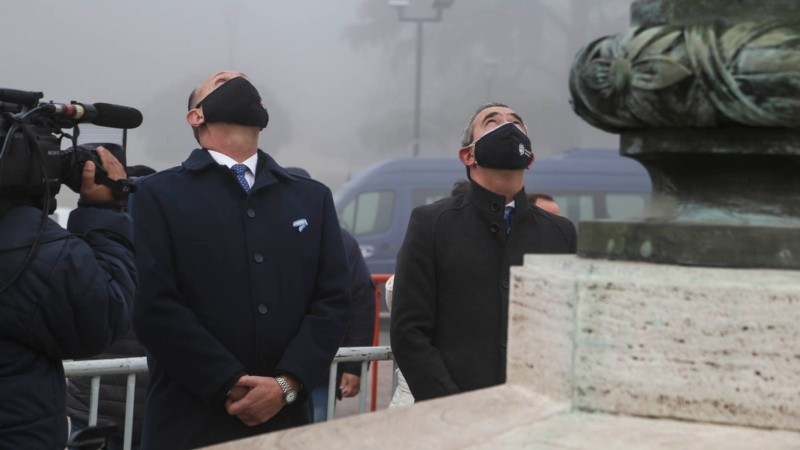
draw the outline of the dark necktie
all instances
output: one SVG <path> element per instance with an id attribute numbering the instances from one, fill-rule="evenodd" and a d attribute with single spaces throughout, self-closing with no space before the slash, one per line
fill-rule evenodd
<path id="1" fill-rule="evenodd" d="M 247 194 L 250 190 L 250 186 L 248 182 L 245 177 L 245 173 L 248 171 L 248 167 L 243 164 L 236 164 L 231 167 L 231 169 L 235 174 L 238 182 Z"/>
<path id="2" fill-rule="evenodd" d="M 511 226 L 511 222 L 514 211 L 514 207 L 510 206 L 506 206 L 504 212 L 504 218 L 506 225 L 506 233 L 508 234 L 510 231 Z"/>

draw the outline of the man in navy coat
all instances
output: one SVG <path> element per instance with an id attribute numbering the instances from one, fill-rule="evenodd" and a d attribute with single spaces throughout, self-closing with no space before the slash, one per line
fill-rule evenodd
<path id="1" fill-rule="evenodd" d="M 182 165 L 141 179 L 131 207 L 134 223 L 136 260 L 140 273 L 140 289 L 134 309 L 134 327 L 140 341 L 149 351 L 150 380 L 143 428 L 142 449 L 193 448 L 309 423 L 310 413 L 307 398 L 321 372 L 325 371 L 340 345 L 350 311 L 348 272 L 338 221 L 329 188 L 315 181 L 292 175 L 257 147 L 259 133 L 267 125 L 268 115 L 255 88 L 242 73 L 225 71 L 212 74 L 190 96 L 187 120 L 202 148 L 194 150 Z"/>

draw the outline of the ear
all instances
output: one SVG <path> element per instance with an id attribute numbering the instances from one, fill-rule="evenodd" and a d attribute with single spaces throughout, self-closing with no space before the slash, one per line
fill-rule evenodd
<path id="1" fill-rule="evenodd" d="M 197 128 L 205 123 L 203 114 L 201 108 L 193 108 L 187 112 L 186 119 L 188 124 L 194 128 Z"/>
<path id="2" fill-rule="evenodd" d="M 530 168 L 533 164 L 535 160 L 535 153 L 533 152 L 533 148 L 531 148 L 531 159 L 529 163 L 526 168 L 526 170 L 530 170 Z"/>
<path id="3" fill-rule="evenodd" d="M 464 147 L 459 150 L 459 158 L 465 166 L 470 167 L 476 164 L 474 153 L 474 147 L 470 146 L 471 147 Z"/>

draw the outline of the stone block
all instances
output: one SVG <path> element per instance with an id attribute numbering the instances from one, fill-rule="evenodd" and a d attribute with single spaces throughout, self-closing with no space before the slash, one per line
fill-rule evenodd
<path id="1" fill-rule="evenodd" d="M 511 320 L 528 322 L 509 343 L 509 381 L 525 383 L 544 395 L 570 393 L 573 407 L 583 410 L 639 416 L 668 418 L 756 427 L 800 430 L 800 299 L 800 271 L 698 268 L 640 263 L 581 259 L 573 256 L 550 256 L 528 255 L 524 267 L 512 269 L 516 292 L 510 308 Z M 533 369 L 526 372 L 519 370 L 527 364 Z"/>

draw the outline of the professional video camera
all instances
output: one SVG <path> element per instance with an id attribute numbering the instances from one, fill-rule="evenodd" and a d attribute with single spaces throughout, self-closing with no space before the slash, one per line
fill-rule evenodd
<path id="1" fill-rule="evenodd" d="M 78 145 L 79 123 L 90 123 L 104 127 L 127 129 L 138 127 L 142 121 L 142 114 L 137 110 L 129 107 L 103 103 L 86 104 L 73 101 L 68 104 L 40 103 L 43 93 L 0 88 L 0 199 L 27 202 L 52 213 L 56 206 L 55 195 L 59 192 L 61 184 L 65 184 L 74 191 L 79 192 L 81 186 L 83 165 L 87 161 L 93 161 L 97 168 L 95 182 L 110 187 L 116 200 L 124 200 L 135 187 L 129 180 L 110 180 L 101 165 L 96 149 L 100 144 L 107 149 L 125 166 L 126 162 L 124 146 L 114 143 L 95 143 Z M 60 150 L 63 137 L 69 139 L 73 145 L 65 150 Z M 64 132 L 68 127 L 72 129 L 71 133 Z"/>

